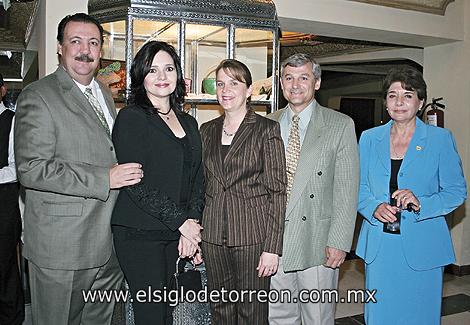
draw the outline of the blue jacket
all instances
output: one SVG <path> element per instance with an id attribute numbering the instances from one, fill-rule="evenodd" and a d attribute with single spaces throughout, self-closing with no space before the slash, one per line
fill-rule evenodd
<path id="1" fill-rule="evenodd" d="M 463 203 L 466 197 L 466 184 L 459 155 L 452 135 L 449 130 L 427 125 L 416 118 L 416 128 L 403 161 L 397 177 L 399 189 L 409 189 L 415 194 L 422 206 L 419 213 L 403 211 L 401 219 L 401 247 L 396 247 L 403 250 L 408 265 L 414 270 L 426 270 L 453 263 L 455 259 L 449 228 L 444 217 Z M 356 254 L 364 259 L 367 264 L 372 263 L 377 255 L 383 236 L 383 224 L 372 216 L 378 204 L 389 201 L 389 184 L 391 171 L 390 152 L 390 129 L 393 123 L 391 120 L 388 124 L 364 131 L 359 142 L 360 152 L 360 186 L 358 211 L 364 218 L 359 237 Z"/>

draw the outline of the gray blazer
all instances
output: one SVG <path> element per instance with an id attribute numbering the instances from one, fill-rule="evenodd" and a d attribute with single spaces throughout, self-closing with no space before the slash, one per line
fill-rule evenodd
<path id="1" fill-rule="evenodd" d="M 283 248 L 283 265 L 284 271 L 296 271 L 323 264 L 325 260 L 325 246 L 333 247 L 345 251 L 349 251 L 351 246 L 356 217 L 359 176 L 359 165 L 358 154 L 354 123 L 348 116 L 317 104 L 313 111 L 311 119 L 307 129 L 296 171 L 294 182 L 286 212 Z M 286 107 L 269 115 L 271 119 L 279 121 L 286 112 Z"/>
<path id="2" fill-rule="evenodd" d="M 15 128 L 15 152 L 19 180 L 26 190 L 25 205 L 24 256 L 40 267 L 55 269 L 74 270 L 96 267 L 105 264 L 111 255 L 112 243 L 110 224 L 111 213 L 118 193 L 109 189 L 109 168 L 117 162 L 112 142 L 84 95 L 63 68 L 59 67 L 55 72 L 25 88 L 18 98 Z M 111 95 L 105 87 L 100 85 L 111 114 L 115 119 L 116 113 Z"/>

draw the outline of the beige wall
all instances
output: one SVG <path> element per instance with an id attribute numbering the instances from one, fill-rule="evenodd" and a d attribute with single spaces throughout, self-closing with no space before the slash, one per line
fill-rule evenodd
<path id="1" fill-rule="evenodd" d="M 87 12 L 87 0 L 76 0 L 72 1 L 66 0 L 43 0 L 45 1 L 40 1 L 39 18 L 36 23 L 36 27 L 39 31 L 38 53 L 39 65 L 39 76 L 42 77 L 56 70 L 58 62 L 56 53 L 57 51 L 57 43 L 56 39 L 57 33 L 57 26 L 61 19 L 67 15 L 79 12 Z"/>
<path id="2" fill-rule="evenodd" d="M 449 5 L 445 16 L 436 15 L 370 5 L 343 0 L 274 0 L 283 29 L 322 35 L 392 43 L 425 47 L 423 57 L 424 74 L 428 84 L 430 97 L 443 96 L 448 107 L 446 114 L 446 126 L 454 133 L 463 162 L 465 174 L 470 176 L 470 67 L 469 63 L 470 53 L 470 40 L 468 34 L 470 30 L 470 1 L 457 0 Z M 39 18 L 40 39 L 38 43 L 39 55 L 40 77 L 52 72 L 57 65 L 56 52 L 56 28 L 59 21 L 64 15 L 80 11 L 86 11 L 87 0 L 64 1 L 56 0 L 43 1 Z M 470 221 L 465 212 L 469 210 L 470 206 L 467 202 L 457 213 L 451 222 L 453 226 L 452 230 L 458 265 L 470 265 Z"/>
<path id="3" fill-rule="evenodd" d="M 462 9 L 466 0 L 457 0 L 449 5 L 445 16 L 427 14 L 414 11 L 397 9 L 343 0 L 274 0 L 281 23 L 283 28 L 327 36 L 340 36 L 347 38 L 390 42 L 388 43 L 426 46 L 439 44 L 443 41 L 456 40 L 463 40 L 464 32 L 462 28 L 463 20 Z"/>
<path id="4" fill-rule="evenodd" d="M 463 27 L 465 34 L 464 41 L 450 44 L 424 48 L 424 76 L 428 83 L 431 96 L 439 97 L 444 96 L 446 105 L 445 125 L 454 133 L 463 162 L 466 178 L 468 183 L 470 171 L 470 74 L 470 2 L 465 0 L 465 5 L 462 11 L 465 17 L 465 23 Z M 452 232 L 458 265 L 470 265 L 470 217 L 465 215 L 470 213 L 470 199 L 458 210 L 451 221 L 452 227 Z"/>

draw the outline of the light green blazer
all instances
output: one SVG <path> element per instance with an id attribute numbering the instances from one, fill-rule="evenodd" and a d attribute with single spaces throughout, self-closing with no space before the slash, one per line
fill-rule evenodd
<path id="1" fill-rule="evenodd" d="M 326 246 L 333 247 L 348 252 L 351 246 L 356 219 L 359 176 L 359 162 L 354 123 L 348 116 L 317 104 L 313 111 L 311 119 L 307 129 L 296 171 L 292 190 L 286 211 L 282 258 L 284 271 L 297 271 L 324 264 Z M 286 107 L 267 116 L 278 122 L 286 112 Z"/>

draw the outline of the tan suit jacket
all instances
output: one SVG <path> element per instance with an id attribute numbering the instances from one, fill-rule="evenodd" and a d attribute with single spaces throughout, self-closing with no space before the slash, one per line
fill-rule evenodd
<path id="1" fill-rule="evenodd" d="M 84 95 L 63 68 L 59 67 L 55 72 L 25 88 L 18 98 L 15 129 L 15 153 L 19 180 L 26 189 L 25 206 L 25 242 L 24 255 L 37 266 L 50 269 L 75 270 L 97 267 L 106 263 L 111 255 L 112 243 L 110 224 L 111 213 L 117 196 L 117 191 L 110 191 L 109 178 L 109 168 L 117 162 L 111 138 L 107 133 Z M 116 113 L 111 96 L 104 86 L 100 86 L 111 114 L 115 119 Z"/>
<path id="2" fill-rule="evenodd" d="M 280 132 L 279 124 L 256 114 L 249 110 L 234 137 L 226 157 L 222 161 L 221 146 L 221 139 L 224 116 L 220 117 L 202 125 L 201 132 L 203 147 L 203 160 L 205 169 L 206 191 L 206 203 L 203 215 L 203 241 L 219 245 L 236 246 L 249 245 L 263 243 L 265 252 L 281 254 L 286 200 L 286 177 L 284 148 Z"/>
<path id="3" fill-rule="evenodd" d="M 290 198 L 286 210 L 283 253 L 283 268 L 285 272 L 292 271 L 297 271 L 324 264 L 326 246 L 332 247 L 345 251 L 349 251 L 351 246 L 356 217 L 359 176 L 359 165 L 357 144 L 353 120 L 345 115 L 317 104 L 313 111 L 302 146 Z M 269 115 L 271 119 L 279 121 L 286 112 L 286 107 Z"/>

